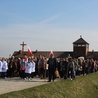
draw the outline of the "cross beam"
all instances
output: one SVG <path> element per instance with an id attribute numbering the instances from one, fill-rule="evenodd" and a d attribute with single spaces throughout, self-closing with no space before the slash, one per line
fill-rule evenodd
<path id="1" fill-rule="evenodd" d="M 24 43 L 20 44 L 22 47 L 22 52 L 24 52 L 24 46 L 25 46 L 27 45 L 23 42 Z"/>

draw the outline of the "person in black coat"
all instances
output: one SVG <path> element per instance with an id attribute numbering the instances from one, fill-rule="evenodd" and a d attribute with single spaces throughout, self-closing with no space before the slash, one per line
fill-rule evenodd
<path id="1" fill-rule="evenodd" d="M 68 77 L 68 58 L 64 58 L 63 60 L 64 72 L 64 79 L 67 79 Z"/>
<path id="2" fill-rule="evenodd" d="M 48 82 L 51 82 L 52 79 L 54 82 L 55 76 L 55 72 L 57 64 L 56 59 L 56 57 L 55 59 L 53 54 L 50 54 L 50 57 L 47 63 L 49 64 L 48 68 L 49 76 Z"/>

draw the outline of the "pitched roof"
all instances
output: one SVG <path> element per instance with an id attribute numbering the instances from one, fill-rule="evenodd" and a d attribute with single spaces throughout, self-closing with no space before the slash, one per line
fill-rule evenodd
<path id="1" fill-rule="evenodd" d="M 81 36 L 79 39 L 72 43 L 75 44 L 88 44 L 89 45 L 89 43 L 87 43 Z"/>
<path id="2" fill-rule="evenodd" d="M 67 57 L 69 53 L 71 56 L 73 56 L 73 52 L 71 51 L 65 51 L 67 52 L 63 51 L 53 51 L 54 55 L 56 58 L 59 57 Z M 36 52 L 32 51 L 35 57 L 39 57 L 39 55 L 43 55 L 47 57 L 49 57 L 50 51 L 38 51 Z M 23 53 L 22 55 L 19 51 L 15 51 L 13 54 L 13 56 L 18 57 L 22 57 L 23 55 Z M 24 51 L 24 54 L 27 54 L 25 55 L 29 56 L 27 51 Z"/>

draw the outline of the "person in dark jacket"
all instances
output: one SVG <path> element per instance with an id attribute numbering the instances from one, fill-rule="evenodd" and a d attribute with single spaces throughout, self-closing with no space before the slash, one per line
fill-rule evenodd
<path id="1" fill-rule="evenodd" d="M 48 82 L 51 82 L 52 79 L 54 82 L 55 77 L 55 73 L 57 62 L 56 61 L 56 57 L 55 59 L 53 54 L 50 54 L 50 57 L 47 63 L 49 64 L 48 67 L 49 77 Z"/>
<path id="2" fill-rule="evenodd" d="M 64 70 L 63 68 L 64 71 L 64 79 L 67 79 L 68 77 L 68 58 L 64 58 L 63 61 Z"/>
<path id="3" fill-rule="evenodd" d="M 68 67 L 68 79 L 69 77 L 72 81 L 73 77 L 73 71 L 74 63 L 72 58 L 69 58 Z"/>

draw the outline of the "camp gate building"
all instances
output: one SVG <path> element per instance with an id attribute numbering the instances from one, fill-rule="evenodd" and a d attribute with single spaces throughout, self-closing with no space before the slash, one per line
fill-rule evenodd
<path id="1" fill-rule="evenodd" d="M 73 43 L 73 51 L 53 51 L 55 57 L 57 58 L 61 58 L 70 56 L 74 58 L 77 58 L 83 56 L 81 57 L 87 58 L 91 58 L 98 59 L 98 52 L 93 51 L 89 51 L 89 43 L 85 41 L 82 37 L 81 35 L 80 38 L 74 42 Z M 39 57 L 39 55 L 43 55 L 47 57 L 49 57 L 49 55 L 50 51 L 39 51 L 35 50 L 37 51 L 32 51 L 35 57 Z M 29 56 L 27 51 L 26 51 L 18 50 L 20 51 L 15 51 L 13 54 L 14 57 L 23 57 L 21 56 L 25 55 Z"/>

